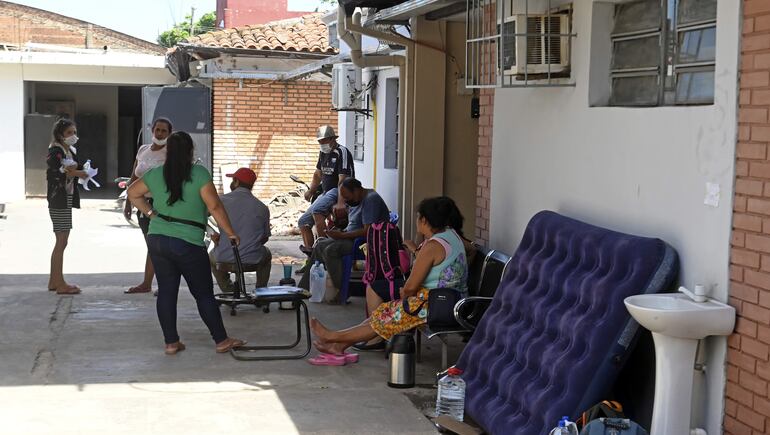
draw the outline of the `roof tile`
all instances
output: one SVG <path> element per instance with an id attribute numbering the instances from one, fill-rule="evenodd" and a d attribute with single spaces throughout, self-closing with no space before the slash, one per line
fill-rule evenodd
<path id="1" fill-rule="evenodd" d="M 328 31 L 327 27 L 320 18 L 322 14 L 317 13 L 297 18 L 272 22 L 261 25 L 249 25 L 228 29 L 218 30 L 188 38 L 186 42 L 196 45 L 212 47 L 235 48 L 247 48 L 252 49 L 334 54 L 337 50 L 328 44 Z"/>

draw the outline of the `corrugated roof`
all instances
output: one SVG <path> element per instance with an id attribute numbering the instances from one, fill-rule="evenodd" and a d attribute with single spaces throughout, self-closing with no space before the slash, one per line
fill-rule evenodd
<path id="1" fill-rule="evenodd" d="M 321 14 L 317 13 L 297 18 L 277 21 L 259 25 L 251 25 L 214 31 L 188 38 L 185 42 L 194 45 L 212 47 L 286 51 L 333 54 L 337 52 L 336 48 L 329 45 L 327 26 L 320 20 Z"/>

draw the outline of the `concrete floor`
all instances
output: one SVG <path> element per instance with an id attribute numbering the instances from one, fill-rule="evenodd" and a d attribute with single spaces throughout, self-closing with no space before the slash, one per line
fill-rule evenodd
<path id="1" fill-rule="evenodd" d="M 438 344 L 424 346 L 425 361 L 418 365 L 417 381 L 424 387 L 399 391 L 386 387 L 387 361 L 380 353 L 361 355 L 360 363 L 343 367 L 315 367 L 302 360 L 266 362 L 241 362 L 214 352 L 213 344 L 195 308 L 193 299 L 185 290 L 179 294 L 179 333 L 189 349 L 175 356 L 163 355 L 163 342 L 154 307 L 155 298 L 151 294 L 124 295 L 122 290 L 139 282 L 146 252 L 139 230 L 127 224 L 109 201 L 86 200 L 83 209 L 74 211 L 74 228 L 65 258 L 65 271 L 68 281 L 83 288 L 82 295 L 61 297 L 46 290 L 53 237 L 44 200 L 30 200 L 6 206 L 7 219 L 0 220 L 0 434 L 199 434 L 282 433 L 357 434 L 436 433 L 424 415 L 435 396 L 432 374 L 439 369 Z M 290 339 L 295 327 L 293 313 L 273 309 L 269 314 L 246 306 L 234 317 L 222 310 L 229 334 L 258 344 Z M 333 327 L 347 327 L 363 319 L 363 300 L 355 298 L 347 307 L 311 304 L 311 313 Z M 275 255 L 295 255 L 296 241 L 270 242 Z M 272 283 L 276 283 L 281 269 L 274 266 Z M 459 346 L 452 346 L 449 358 L 456 358 Z"/>

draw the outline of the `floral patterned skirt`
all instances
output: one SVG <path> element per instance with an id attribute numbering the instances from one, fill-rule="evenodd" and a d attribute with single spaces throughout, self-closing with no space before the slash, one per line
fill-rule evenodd
<path id="1" fill-rule="evenodd" d="M 428 289 L 422 288 L 416 295 L 408 298 L 408 306 L 411 311 L 423 304 L 422 308 L 414 315 L 408 314 L 404 309 L 403 304 L 403 300 L 397 300 L 383 303 L 374 311 L 370 317 L 370 325 L 377 334 L 387 340 L 399 333 L 407 331 L 423 324 L 427 322 L 428 302 Z"/>

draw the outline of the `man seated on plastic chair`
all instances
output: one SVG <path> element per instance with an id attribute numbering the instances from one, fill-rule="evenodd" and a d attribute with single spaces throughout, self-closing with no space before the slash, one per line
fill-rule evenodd
<path id="1" fill-rule="evenodd" d="M 331 278 L 336 292 L 332 297 L 327 296 L 324 300 L 334 303 L 339 303 L 339 290 L 342 284 L 343 268 L 343 257 L 350 254 L 353 248 L 354 240 L 359 237 L 365 237 L 367 230 L 371 224 L 389 220 L 389 211 L 387 205 L 377 192 L 372 189 L 363 188 L 361 182 L 354 178 L 345 178 L 340 185 L 339 191 L 349 209 L 349 223 L 345 231 L 325 230 L 325 237 L 319 237 L 314 246 L 310 260 L 310 265 L 318 261 L 324 264 L 328 274 Z M 309 289 L 310 268 L 304 271 L 298 286 L 305 289 Z"/>
<path id="2" fill-rule="evenodd" d="M 222 202 L 233 227 L 241 238 L 239 252 L 244 265 L 255 265 L 257 274 L 256 287 L 266 287 L 270 276 L 272 255 L 269 249 L 264 246 L 271 236 L 270 223 L 270 212 L 267 206 L 252 194 L 252 189 L 257 177 L 253 170 L 246 168 L 240 168 L 232 174 L 226 174 L 233 179 L 230 186 L 231 192 L 220 196 Z M 233 251 L 229 243 L 218 243 L 220 234 L 214 233 L 211 238 L 217 246 L 209 253 L 213 274 L 221 290 L 227 293 L 234 291 L 234 285 L 230 280 L 229 273 L 217 269 L 216 263 L 235 263 Z"/>

